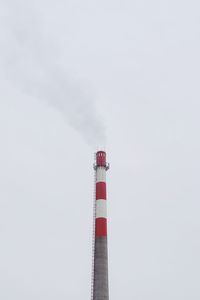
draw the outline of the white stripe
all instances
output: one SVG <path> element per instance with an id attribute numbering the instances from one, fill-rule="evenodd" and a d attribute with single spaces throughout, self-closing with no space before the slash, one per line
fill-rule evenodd
<path id="1" fill-rule="evenodd" d="M 107 218 L 107 205 L 106 200 L 99 199 L 101 200 L 96 200 L 96 218 Z"/>
<path id="2" fill-rule="evenodd" d="M 104 167 L 99 167 L 97 168 L 96 177 L 96 182 L 106 182 L 106 171 Z"/>

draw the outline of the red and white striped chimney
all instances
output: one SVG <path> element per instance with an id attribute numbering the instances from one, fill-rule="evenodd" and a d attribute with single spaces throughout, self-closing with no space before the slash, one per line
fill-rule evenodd
<path id="1" fill-rule="evenodd" d="M 93 281 L 93 295 L 92 300 L 109 300 L 108 279 L 108 265 L 107 242 L 107 205 L 106 182 L 106 172 L 109 168 L 109 164 L 107 164 L 106 159 L 106 152 L 102 151 L 98 151 L 96 154 L 96 159 L 94 166 L 95 172 L 96 190 L 95 195 L 96 193 L 95 206 L 95 231 L 94 254 L 94 258 Z"/>

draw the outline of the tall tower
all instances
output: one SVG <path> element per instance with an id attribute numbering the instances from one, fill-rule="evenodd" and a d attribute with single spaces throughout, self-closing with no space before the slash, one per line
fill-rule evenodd
<path id="1" fill-rule="evenodd" d="M 94 242 L 94 251 L 93 274 L 93 281 L 92 296 L 92 300 L 109 300 L 108 277 L 108 265 L 107 242 L 107 217 L 106 182 L 106 172 L 109 168 L 109 165 L 106 161 L 106 152 L 102 151 L 98 151 L 96 154 L 94 167 L 95 171 L 95 180 L 96 184 L 95 199 L 95 219 Z"/>

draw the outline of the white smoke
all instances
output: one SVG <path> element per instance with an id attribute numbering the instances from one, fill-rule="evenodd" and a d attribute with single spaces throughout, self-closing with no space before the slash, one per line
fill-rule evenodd
<path id="1" fill-rule="evenodd" d="M 48 36 L 44 29 L 43 23 L 33 7 L 28 7 L 27 2 L 19 1 L 12 1 L 6 0 L 6 2 L 1 2 L 1 9 L 3 17 L 1 19 L 1 36 L 0 55 L 3 72 L 8 78 L 16 83 L 23 91 L 41 100 L 54 107 L 58 110 L 63 113 L 67 121 L 74 129 L 78 130 L 86 141 L 90 144 L 94 146 L 98 144 L 105 145 L 105 131 L 100 118 L 96 110 L 94 100 L 87 95 L 78 83 L 70 76 L 65 68 L 63 68 L 59 62 L 59 49 L 56 49 L 56 44 L 50 34 Z"/>

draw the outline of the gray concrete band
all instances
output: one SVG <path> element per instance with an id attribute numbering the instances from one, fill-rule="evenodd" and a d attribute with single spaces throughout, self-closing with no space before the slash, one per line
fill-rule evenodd
<path id="1" fill-rule="evenodd" d="M 109 300 L 108 278 L 108 260 L 107 241 L 107 237 L 96 237 L 95 240 L 94 262 L 94 272 L 93 293 L 93 300 Z"/>

